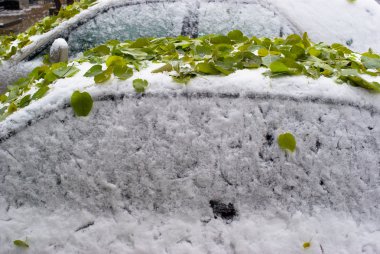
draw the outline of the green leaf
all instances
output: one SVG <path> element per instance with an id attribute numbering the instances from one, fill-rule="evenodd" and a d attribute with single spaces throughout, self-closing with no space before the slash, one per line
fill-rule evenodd
<path id="1" fill-rule="evenodd" d="M 146 89 L 148 86 L 148 81 L 146 80 L 140 79 L 137 79 L 133 80 L 133 87 L 137 93 L 144 93 Z"/>
<path id="2" fill-rule="evenodd" d="M 289 68 L 283 63 L 279 61 L 275 61 L 277 62 L 274 62 L 270 64 L 270 68 L 271 72 L 276 73 L 285 73 L 289 71 Z"/>
<path id="3" fill-rule="evenodd" d="M 8 97 L 4 94 L 0 94 L 0 102 L 2 103 L 6 102 L 7 98 Z"/>
<path id="4" fill-rule="evenodd" d="M 222 35 L 219 35 L 212 37 L 210 40 L 211 43 L 214 44 L 232 44 L 232 42 L 229 37 Z"/>
<path id="5" fill-rule="evenodd" d="M 227 36 L 229 36 L 227 37 L 233 41 L 240 42 L 247 40 L 247 39 L 244 35 L 240 30 L 232 30 L 234 31 L 230 31 Z"/>
<path id="6" fill-rule="evenodd" d="M 201 57 L 203 57 L 207 55 L 211 55 L 212 53 L 212 48 L 208 45 L 197 45 L 195 49 L 195 53 Z"/>
<path id="7" fill-rule="evenodd" d="M 111 55 L 113 56 L 108 57 L 108 59 L 106 61 L 106 65 L 107 67 L 119 65 L 126 65 L 126 61 L 123 57 L 117 56 Z"/>
<path id="8" fill-rule="evenodd" d="M 50 70 L 47 72 L 46 73 L 44 77 L 45 81 L 48 81 L 46 82 L 51 83 L 58 79 L 58 76 L 57 75 L 53 73 L 54 72 Z"/>
<path id="9" fill-rule="evenodd" d="M 203 62 L 196 65 L 196 70 L 199 72 L 206 74 L 218 74 L 220 73 L 215 67 L 213 64 L 207 62 Z"/>
<path id="10" fill-rule="evenodd" d="M 99 74 L 95 75 L 94 78 L 95 83 L 104 83 L 109 80 L 110 80 L 111 76 L 113 72 L 113 67 L 109 67 L 108 69 L 104 71 Z"/>
<path id="11" fill-rule="evenodd" d="M 114 75 L 120 79 L 123 80 L 125 80 L 133 76 L 133 70 L 127 66 L 126 65 L 122 66 L 120 65 L 116 65 L 113 70 Z"/>
<path id="12" fill-rule="evenodd" d="M 34 100 L 40 99 L 41 98 L 46 94 L 49 89 L 49 87 L 48 86 L 44 86 L 42 87 L 35 93 L 33 95 L 31 99 Z"/>
<path id="13" fill-rule="evenodd" d="M 312 66 L 316 67 L 320 69 L 322 75 L 327 76 L 327 77 L 332 75 L 334 73 L 334 69 L 329 65 L 321 61 L 317 61 L 313 63 L 312 62 Z"/>
<path id="14" fill-rule="evenodd" d="M 361 61 L 366 68 L 369 69 L 380 69 L 380 56 L 375 54 L 368 53 L 364 53 L 361 58 Z"/>
<path id="15" fill-rule="evenodd" d="M 268 55 L 264 57 L 263 56 L 262 61 L 263 65 L 269 67 L 271 63 L 276 61 L 280 59 L 281 59 L 281 57 L 276 55 Z"/>
<path id="16" fill-rule="evenodd" d="M 7 109 L 8 114 L 11 114 L 17 111 L 18 108 L 17 107 L 14 103 L 11 103 L 8 107 L 8 111 Z"/>
<path id="17" fill-rule="evenodd" d="M 305 51 L 302 47 L 295 45 L 294 44 L 291 48 L 290 53 L 292 57 L 292 58 L 297 59 L 297 60 L 305 57 Z"/>
<path id="18" fill-rule="evenodd" d="M 257 68 L 261 66 L 262 62 L 261 58 L 252 53 L 247 51 L 248 52 L 241 52 L 239 55 L 242 57 L 241 62 L 245 68 Z"/>
<path id="19" fill-rule="evenodd" d="M 103 56 L 108 55 L 110 54 L 110 50 L 109 47 L 108 47 L 104 45 L 101 45 L 97 47 L 92 49 L 92 50 L 85 52 L 85 55 L 89 55 L 90 54 L 96 56 Z"/>
<path id="20" fill-rule="evenodd" d="M 287 132 L 279 135 L 277 140 L 278 142 L 279 147 L 284 150 L 288 150 L 292 152 L 294 152 L 296 149 L 296 142 L 295 138 L 291 133 Z"/>
<path id="21" fill-rule="evenodd" d="M 147 46 L 150 45 L 150 40 L 147 38 L 139 38 L 129 46 L 132 48 L 142 48 Z"/>
<path id="22" fill-rule="evenodd" d="M 269 53 L 268 49 L 264 48 L 260 48 L 257 53 L 259 56 L 264 57 L 268 55 L 269 55 Z"/>
<path id="23" fill-rule="evenodd" d="M 220 61 L 215 62 L 215 63 L 212 67 L 219 71 L 220 72 L 225 75 L 228 75 L 234 72 L 233 64 L 235 64 L 231 61 L 228 60 L 232 58 L 226 58 Z"/>
<path id="24" fill-rule="evenodd" d="M 308 33 L 306 32 L 304 32 L 302 39 L 303 44 L 305 48 L 309 48 L 312 44 L 312 43 L 309 38 L 308 35 Z"/>
<path id="25" fill-rule="evenodd" d="M 12 242 L 14 243 L 13 244 L 18 247 L 23 248 L 29 248 L 29 245 L 24 241 L 20 240 L 16 240 Z"/>
<path id="26" fill-rule="evenodd" d="M 4 113 L 7 109 L 7 108 L 5 105 L 4 107 L 0 108 L 0 116 L 4 114 Z"/>
<path id="27" fill-rule="evenodd" d="M 31 96 L 29 95 L 27 95 L 23 97 L 18 104 L 19 107 L 22 108 L 28 105 L 29 105 L 29 104 L 31 101 Z"/>
<path id="28" fill-rule="evenodd" d="M 122 53 L 123 53 L 129 56 L 130 56 L 136 60 L 146 60 L 148 58 L 148 54 L 146 52 L 139 50 L 141 49 L 133 48 L 124 48 L 120 49 Z"/>
<path id="29" fill-rule="evenodd" d="M 343 45 L 336 43 L 335 43 L 331 45 L 331 49 L 332 48 L 344 54 L 351 54 L 352 52 L 352 51 Z"/>
<path id="30" fill-rule="evenodd" d="M 308 49 L 308 53 L 313 56 L 317 57 L 321 54 L 321 50 L 316 49 L 315 47 L 312 47 Z"/>
<path id="31" fill-rule="evenodd" d="M 373 92 L 380 93 L 380 84 L 377 82 L 369 82 L 359 76 L 345 76 L 347 77 L 341 76 L 340 78 L 344 81 L 354 86 L 358 86 L 363 88 L 369 91 Z"/>
<path id="32" fill-rule="evenodd" d="M 302 40 L 300 36 L 296 34 L 292 34 L 288 36 L 285 41 L 285 44 L 292 45 L 298 44 L 298 43 L 302 42 Z"/>
<path id="33" fill-rule="evenodd" d="M 101 65 L 95 65 L 91 67 L 84 75 L 86 77 L 92 77 L 97 75 L 103 72 L 102 67 Z"/>
<path id="34" fill-rule="evenodd" d="M 152 71 L 152 73 L 156 73 L 169 72 L 173 70 L 173 68 L 171 64 L 169 63 L 168 63 L 164 65 L 159 68 Z"/>
<path id="35" fill-rule="evenodd" d="M 306 249 L 311 247 L 311 243 L 309 242 L 304 242 L 303 244 L 303 248 Z"/>
<path id="36" fill-rule="evenodd" d="M 344 76 L 355 76 L 359 75 L 358 71 L 355 69 L 342 69 L 341 71 L 341 75 Z"/>
<path id="37" fill-rule="evenodd" d="M 93 100 L 90 94 L 86 92 L 75 91 L 72 95 L 71 98 L 71 105 L 74 111 L 76 116 L 87 116 L 91 111 L 93 104 Z"/>
<path id="38" fill-rule="evenodd" d="M 177 76 L 173 75 L 172 77 L 174 82 L 181 84 L 186 84 L 191 80 L 191 76 L 185 75 L 182 76 L 182 75 Z"/>
<path id="39" fill-rule="evenodd" d="M 53 69 L 53 73 L 59 77 L 59 78 L 70 77 L 74 76 L 75 74 L 79 72 L 79 69 L 72 65 L 70 66 L 63 66 L 54 70 Z"/>

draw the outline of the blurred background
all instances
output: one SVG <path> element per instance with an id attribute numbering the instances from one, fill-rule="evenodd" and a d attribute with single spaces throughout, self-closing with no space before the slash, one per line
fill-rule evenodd
<path id="1" fill-rule="evenodd" d="M 31 26 L 36 22 L 49 15 L 53 15 L 58 12 L 62 5 L 72 4 L 74 0 L 0 0 L 0 35 L 15 34 L 19 33 L 24 31 Z"/>

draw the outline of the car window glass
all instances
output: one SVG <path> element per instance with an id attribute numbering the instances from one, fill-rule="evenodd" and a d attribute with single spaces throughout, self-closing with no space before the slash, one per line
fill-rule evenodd
<path id="1" fill-rule="evenodd" d="M 79 52 L 112 39 L 124 40 L 129 39 L 135 39 L 141 37 L 151 37 L 176 36 L 181 33 L 183 18 L 187 12 L 186 8 L 183 8 L 183 3 L 152 3 L 150 4 L 140 4 L 130 5 L 112 9 L 104 13 L 101 13 L 94 18 L 70 33 L 69 38 L 70 51 L 73 53 Z"/>
<path id="2" fill-rule="evenodd" d="M 293 26 L 283 17 L 274 11 L 258 3 L 218 2 L 199 1 L 185 2 L 167 2 L 127 5 L 111 9 L 106 12 L 99 14 L 94 18 L 70 32 L 69 37 L 70 50 L 72 54 L 78 53 L 111 39 L 125 40 L 128 39 L 135 39 L 141 37 L 153 37 L 187 35 L 194 37 L 201 35 L 213 33 L 226 33 L 234 29 L 238 29 L 249 35 L 273 37 L 287 35 L 295 32 Z"/>

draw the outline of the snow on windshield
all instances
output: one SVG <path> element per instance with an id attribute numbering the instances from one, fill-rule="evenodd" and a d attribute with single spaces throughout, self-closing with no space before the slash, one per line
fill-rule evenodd
<path id="1" fill-rule="evenodd" d="M 157 3 L 153 4 L 140 4 L 124 6 L 119 8 L 111 9 L 105 13 L 101 13 L 91 20 L 72 32 L 69 37 L 69 43 L 71 52 L 75 53 L 112 39 L 124 40 L 129 39 L 136 39 L 140 37 L 151 37 L 176 36 L 181 33 L 182 23 L 186 10 L 181 3 Z"/>
<path id="2" fill-rule="evenodd" d="M 286 35 L 296 32 L 290 22 L 274 11 L 258 3 L 218 2 L 162 2 L 158 3 L 136 4 L 111 9 L 107 12 L 101 13 L 91 20 L 87 22 L 70 33 L 69 39 L 69 43 L 72 53 L 76 53 L 97 45 L 111 39 L 125 40 L 128 39 L 136 39 L 140 37 L 154 37 L 188 35 L 194 37 L 201 35 L 213 33 L 226 33 L 234 29 L 238 29 L 249 35 L 275 37 Z"/>

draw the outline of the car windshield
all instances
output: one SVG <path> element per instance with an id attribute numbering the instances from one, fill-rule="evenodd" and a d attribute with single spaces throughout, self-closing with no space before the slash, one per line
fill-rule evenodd
<path id="1" fill-rule="evenodd" d="M 96 16 L 69 32 L 68 40 L 72 54 L 78 53 L 111 39 L 123 40 L 130 39 L 132 40 L 141 37 L 156 37 L 186 35 L 194 37 L 212 33 L 226 33 L 231 30 L 238 29 L 249 35 L 273 37 L 287 35 L 296 32 L 294 28 L 289 21 L 274 11 L 258 3 L 220 2 L 199 2 L 195 3 L 175 2 L 162 2 L 158 3 L 135 4 L 112 8 Z"/>

